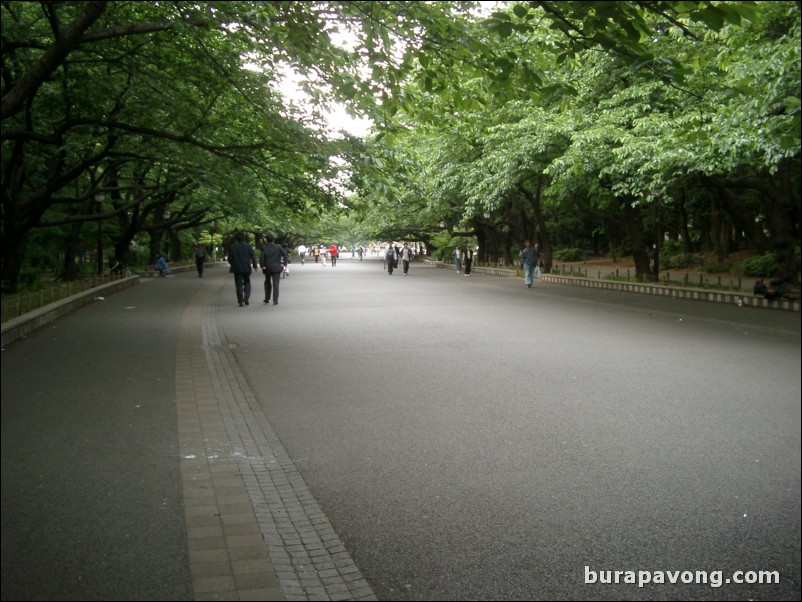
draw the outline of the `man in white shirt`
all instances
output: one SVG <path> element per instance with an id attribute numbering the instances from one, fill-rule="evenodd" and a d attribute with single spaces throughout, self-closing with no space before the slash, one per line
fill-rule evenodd
<path id="1" fill-rule="evenodd" d="M 297 251 L 300 257 L 301 263 L 301 265 L 304 265 L 305 257 L 306 254 L 308 249 L 307 248 L 304 244 L 300 244 L 297 248 Z"/>

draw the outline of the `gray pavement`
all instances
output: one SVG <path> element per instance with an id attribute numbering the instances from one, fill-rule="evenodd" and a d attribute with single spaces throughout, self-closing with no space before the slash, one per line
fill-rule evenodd
<path id="1" fill-rule="evenodd" d="M 414 265 L 408 277 L 384 274 L 379 262 L 344 260 L 336 268 L 293 264 L 278 306 L 261 304 L 261 276 L 256 274 L 251 306 L 236 308 L 230 275 L 223 269 L 143 283 L 69 315 L 2 350 L 2 599 L 489 599 L 800 599 L 800 322 L 796 313 L 544 284 L 526 290 L 518 279 L 483 276 L 465 278 L 448 270 Z M 603 584 L 607 571 L 720 571 L 729 584 Z M 780 583 L 739 585 L 731 581 L 736 571 L 777 571 Z"/>

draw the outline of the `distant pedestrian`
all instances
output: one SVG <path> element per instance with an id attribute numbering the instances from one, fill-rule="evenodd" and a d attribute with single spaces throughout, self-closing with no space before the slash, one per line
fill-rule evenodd
<path id="1" fill-rule="evenodd" d="M 388 275 L 392 275 L 394 269 L 397 265 L 397 259 L 396 250 L 391 243 L 387 248 L 385 256 L 385 261 L 388 273 Z"/>
<path id="2" fill-rule="evenodd" d="M 333 243 L 330 246 L 329 251 L 331 258 L 331 263 L 332 267 L 336 267 L 337 258 L 339 257 L 339 249 L 337 244 Z"/>
<path id="3" fill-rule="evenodd" d="M 407 277 L 410 263 L 412 259 L 412 252 L 407 243 L 405 242 L 400 252 L 400 257 L 402 261 L 404 275 Z"/>
<path id="4" fill-rule="evenodd" d="M 530 240 L 526 240 L 524 243 L 524 247 L 520 254 L 520 261 L 524 271 L 524 277 L 525 285 L 531 288 L 533 281 L 535 268 L 537 264 L 537 256 L 535 251 L 531 246 Z"/>
<path id="5" fill-rule="evenodd" d="M 200 242 L 196 246 L 194 253 L 194 257 L 198 274 L 199 277 L 203 277 L 205 258 L 206 258 L 206 254 L 204 246 Z"/>
<path id="6" fill-rule="evenodd" d="M 464 253 L 464 265 L 465 269 L 464 274 L 465 277 L 469 277 L 471 271 L 474 252 L 470 245 L 466 245 Z"/>
<path id="7" fill-rule="evenodd" d="M 315 263 L 318 263 L 320 258 L 320 249 L 316 244 L 312 249 L 312 253 Z"/>
<path id="8" fill-rule="evenodd" d="M 300 244 L 297 248 L 297 251 L 300 258 L 301 264 L 303 266 L 305 261 L 305 257 L 307 253 L 307 248 L 304 244 Z"/>
<path id="9" fill-rule="evenodd" d="M 262 246 L 261 251 L 260 264 L 265 277 L 264 288 L 265 294 L 263 303 L 268 304 L 272 295 L 273 305 L 278 305 L 279 293 L 279 285 L 282 272 L 289 259 L 287 251 L 281 246 L 275 243 L 275 239 L 272 235 L 268 235 L 266 244 Z"/>
<path id="10" fill-rule="evenodd" d="M 462 268 L 461 263 L 461 253 L 458 246 L 453 250 L 452 256 L 453 262 L 457 272 L 460 273 Z"/>
<path id="11" fill-rule="evenodd" d="M 230 273 L 234 274 L 235 286 L 238 306 L 249 305 L 249 298 L 251 294 L 251 285 L 250 278 L 252 270 L 258 269 L 255 253 L 253 247 L 247 242 L 244 232 L 238 232 L 235 236 L 236 242 L 230 245 L 228 256 L 228 262 L 230 265 Z"/>

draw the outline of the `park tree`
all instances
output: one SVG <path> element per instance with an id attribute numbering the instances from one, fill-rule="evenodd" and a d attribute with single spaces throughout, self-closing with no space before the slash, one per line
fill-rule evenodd
<path id="1" fill-rule="evenodd" d="M 547 223 L 561 225 L 569 214 L 581 217 L 575 223 L 597 222 L 591 232 L 606 232 L 611 244 L 623 244 L 633 253 L 638 277 L 655 278 L 659 270 L 659 245 L 667 233 L 683 233 L 686 247 L 692 246 L 691 224 L 710 225 L 712 239 L 722 254 L 722 232 L 739 232 L 758 250 L 774 252 L 780 259 L 780 274 L 789 279 L 798 275 L 799 234 L 799 7 L 795 2 L 756 6 L 752 3 L 703 4 L 699 3 L 533 3 L 511 5 L 465 31 L 476 58 L 460 62 L 447 52 L 420 60 L 420 69 L 403 93 L 413 101 L 386 131 L 396 145 L 411 144 L 427 169 L 417 171 L 419 189 L 431 191 L 430 206 L 438 206 L 442 220 L 476 216 L 489 209 L 522 238 L 531 236 L 532 224 L 548 235 Z M 527 212 L 512 209 L 528 199 Z M 552 144 L 542 144 L 549 134 Z"/>
<path id="2" fill-rule="evenodd" d="M 55 4 L 3 3 L 2 186 L 2 278 L 4 290 L 15 290 L 25 252 L 26 237 L 32 229 L 110 220 L 120 221 L 116 246 L 119 255 L 136 232 L 149 231 L 157 248 L 159 236 L 206 223 L 222 215 L 247 215 L 260 205 L 331 205 L 335 198 L 318 184 L 332 172 L 328 156 L 333 149 L 319 131 L 285 105 L 274 88 L 283 64 L 347 71 L 345 54 L 320 34 L 325 23 L 299 11 L 295 3 L 224 3 L 218 7 L 206 3 L 72 2 Z M 310 52 L 307 35 L 317 40 Z"/>
<path id="3" fill-rule="evenodd" d="M 624 243 L 635 253 L 638 274 L 653 278 L 660 266 L 644 252 L 667 234 L 681 233 L 688 248 L 708 235 L 723 255 L 735 232 L 756 249 L 777 254 L 783 275 L 793 274 L 799 243 L 799 4 L 794 2 L 507 2 L 489 14 L 473 2 L 171 2 L 120 2 L 2 3 L 2 24 L 2 277 L 4 290 L 14 290 L 31 230 L 54 228 L 69 255 L 84 226 L 102 223 L 120 260 L 132 238 L 147 233 L 154 254 L 166 236 L 175 249 L 181 231 L 242 228 L 299 234 L 328 211 L 355 216 L 383 235 L 410 233 L 422 239 L 442 228 L 455 235 L 489 236 L 506 259 L 519 236 L 578 241 L 588 232 L 606 234 L 610 247 Z M 316 121 L 317 112 L 300 114 L 276 92 L 287 67 L 301 75 L 311 103 L 341 102 L 372 119 L 378 135 L 363 146 L 334 143 Z M 352 196 L 332 184 L 338 171 L 353 175 Z M 710 233 L 694 232 L 701 223 Z"/>

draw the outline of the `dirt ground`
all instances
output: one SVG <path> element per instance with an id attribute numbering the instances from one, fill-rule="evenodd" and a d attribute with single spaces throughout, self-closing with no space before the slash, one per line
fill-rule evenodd
<path id="1" fill-rule="evenodd" d="M 726 272 L 709 272 L 704 269 L 704 264 L 691 265 L 679 268 L 661 269 L 659 281 L 679 285 L 709 288 L 721 288 L 751 291 L 756 278 L 743 275 L 742 264 L 745 259 L 756 256 L 752 251 L 738 251 L 730 254 L 725 261 L 731 265 L 732 269 Z M 612 277 L 635 280 L 635 267 L 631 256 L 618 257 L 616 262 L 610 257 L 589 256 L 584 262 L 554 262 L 553 269 L 563 271 L 568 274 L 572 271 L 586 277 L 602 279 Z M 715 264 L 713 257 L 703 257 L 707 264 Z"/>

